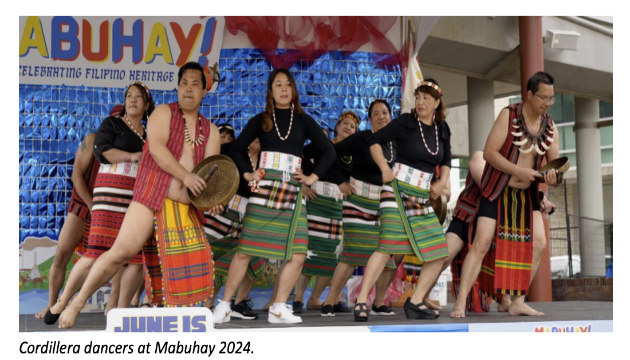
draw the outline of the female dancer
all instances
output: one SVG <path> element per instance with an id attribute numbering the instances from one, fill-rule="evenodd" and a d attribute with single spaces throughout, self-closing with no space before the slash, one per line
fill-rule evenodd
<path id="1" fill-rule="evenodd" d="M 335 312 L 341 310 L 336 304 L 339 295 L 356 266 L 366 266 L 368 258 L 377 248 L 379 236 L 379 201 L 382 179 L 378 166 L 372 159 L 369 152 L 368 138 L 383 128 L 390 122 L 391 110 L 388 103 L 378 98 L 369 105 L 368 114 L 372 130 L 361 131 L 336 144 L 335 148 L 342 161 L 352 161 L 350 183 L 352 192 L 343 203 L 343 251 L 340 257 L 332 279 L 329 293 L 321 309 L 321 316 L 335 316 Z M 373 308 L 378 315 L 395 315 L 384 303 L 385 292 L 394 275 L 395 265 L 391 262 L 387 265 L 388 269 L 376 284 L 375 303 L 379 303 L 378 307 Z M 387 160 L 391 162 L 395 159 L 394 144 L 385 145 Z"/>
<path id="2" fill-rule="evenodd" d="M 334 149 L 314 119 L 304 113 L 300 105 L 296 86 L 292 75 L 287 69 L 276 69 L 269 75 L 266 110 L 252 118 L 233 144 L 234 157 L 246 181 L 251 183 L 254 188 L 246 209 L 238 249 L 230 265 L 223 297 L 216 306 L 214 313 L 215 324 L 230 321 L 230 300 L 244 276 L 252 256 L 288 260 L 279 276 L 278 292 L 274 303 L 269 310 L 268 321 L 272 323 L 297 323 L 302 321 L 286 305 L 286 301 L 299 276 L 306 256 L 308 239 L 306 213 L 300 184 L 312 185 L 325 173 L 334 160 Z M 322 159 L 309 177 L 301 172 L 301 158 L 306 138 L 311 139 L 322 154 Z M 261 148 L 259 171 L 254 172 L 246 153 L 248 145 L 258 136 Z"/>
<path id="3" fill-rule="evenodd" d="M 426 79 L 415 90 L 415 107 L 410 114 L 403 114 L 369 139 L 371 155 L 381 170 L 384 185 L 381 193 L 380 206 L 381 216 L 379 248 L 370 257 L 364 276 L 364 283 L 358 296 L 354 311 L 355 321 L 367 321 L 368 317 L 366 301 L 369 289 L 380 274 L 384 265 L 392 255 L 414 254 L 424 262 L 416 290 L 411 298 L 406 299 L 404 307 L 406 317 L 412 319 L 434 319 L 438 317 L 437 311 L 430 309 L 423 302 L 425 295 L 432 287 L 442 268 L 443 260 L 449 254 L 443 231 L 429 203 L 429 197 L 435 198 L 440 195 L 449 180 L 451 155 L 450 150 L 450 130 L 445 121 L 444 105 L 441 99 L 443 93 L 434 79 Z M 396 140 L 397 156 L 396 163 L 390 169 L 383 154 L 383 144 Z M 436 165 L 440 165 L 440 179 L 431 183 Z"/>
<path id="4" fill-rule="evenodd" d="M 47 324 L 54 324 L 74 294 L 79 290 L 95 260 L 113 245 L 132 197 L 138 166 L 146 136 L 146 132 L 142 123 L 153 110 L 154 104 L 148 89 L 144 84 L 137 82 L 130 85 L 125 92 L 125 107 L 118 117 L 110 116 L 103 121 L 96 134 L 94 142 L 94 155 L 101 164 L 95 181 L 93 198 L 92 219 L 87 248 L 84 255 L 73 268 L 69 276 L 66 288 L 58 302 L 50 308 L 44 319 Z M 111 299 L 112 303 L 109 307 L 128 307 L 134 294 L 142 281 L 142 254 L 138 253 L 122 271 L 119 298 Z"/>
<path id="5" fill-rule="evenodd" d="M 303 271 L 298 281 L 293 304 L 294 313 L 302 313 L 303 301 L 303 295 L 311 276 L 318 276 L 310 298 L 307 304 L 307 309 L 314 310 L 320 310 L 321 304 L 319 297 L 332 278 L 337 264 L 337 256 L 336 251 L 342 239 L 343 234 L 342 227 L 343 197 L 351 194 L 351 188 L 348 182 L 351 170 L 349 162 L 341 162 L 338 157 L 333 164 L 319 181 L 315 183 L 312 188 L 305 187 L 304 191 L 307 198 L 306 206 L 308 217 L 309 239 L 308 249 L 312 253 L 305 261 Z M 333 144 L 338 143 L 357 131 L 359 123 L 359 117 L 352 111 L 347 111 L 341 114 L 335 127 Z M 306 174 L 310 174 L 313 167 L 319 163 L 320 157 L 314 146 L 310 143 L 304 150 L 303 170 Z M 337 304 L 337 308 L 350 311 L 344 303 Z"/>
<path id="6" fill-rule="evenodd" d="M 250 186 L 244 181 L 240 181 L 237 192 L 221 214 L 212 215 L 208 212 L 204 213 L 205 220 L 204 229 L 208 241 L 212 248 L 215 270 L 215 279 L 213 295 L 209 303 L 211 306 L 214 302 L 214 298 L 223 284 L 228 273 L 230 264 L 237 247 L 242 228 L 242 221 L 251 192 Z M 254 256 L 248 265 L 247 274 L 239 286 L 235 302 L 231 306 L 232 311 L 231 316 L 245 320 L 253 320 L 258 318 L 258 314 L 252 309 L 252 305 L 246 298 L 254 283 L 262 271 L 264 259 Z M 260 150 L 260 141 L 256 139 L 248 146 L 248 156 L 253 169 L 257 169 Z M 221 153 L 230 155 L 232 143 L 226 143 L 221 146 Z"/>
<path id="7" fill-rule="evenodd" d="M 65 279 L 66 267 L 76 247 L 82 256 L 86 244 L 90 226 L 92 202 L 92 194 L 97 173 L 100 165 L 93 155 L 94 133 L 89 133 L 82 141 L 75 156 L 71 178 L 73 187 L 66 218 L 59 235 L 57 247 L 49 275 L 49 300 L 47 306 L 34 317 L 43 318 L 48 311 L 55 303 Z"/>

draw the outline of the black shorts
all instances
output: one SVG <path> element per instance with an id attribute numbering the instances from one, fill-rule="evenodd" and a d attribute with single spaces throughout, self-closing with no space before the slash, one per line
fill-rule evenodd
<path id="1" fill-rule="evenodd" d="M 453 217 L 451 222 L 446 232 L 447 233 L 451 232 L 452 233 L 458 236 L 464 243 L 468 243 L 468 232 L 469 224 L 458 218 Z"/>
<path id="2" fill-rule="evenodd" d="M 494 201 L 490 201 L 490 200 L 482 196 L 480 202 L 478 214 L 479 217 L 487 217 L 495 220 L 497 219 L 498 205 L 498 198 Z M 540 205 L 536 199 L 532 199 L 533 205 L 533 211 L 540 211 Z"/>

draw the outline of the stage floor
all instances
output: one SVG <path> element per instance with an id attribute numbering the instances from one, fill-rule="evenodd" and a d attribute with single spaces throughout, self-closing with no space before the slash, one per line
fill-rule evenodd
<path id="1" fill-rule="evenodd" d="M 565 301 L 561 302 L 548 302 L 528 303 L 534 308 L 545 313 L 543 317 L 511 316 L 496 311 L 496 304 L 493 304 L 491 312 L 482 314 L 470 313 L 464 319 L 453 319 L 449 317 L 453 304 L 447 304 L 437 320 L 406 320 L 402 308 L 395 308 L 396 316 L 370 316 L 368 323 L 355 322 L 351 313 L 339 313 L 334 317 L 321 317 L 319 311 L 305 310 L 302 315 L 303 323 L 292 325 L 268 324 L 266 312 L 259 310 L 260 317 L 256 320 L 243 320 L 235 319 L 228 323 L 215 325 L 217 330 L 249 330 L 282 328 L 301 329 L 308 331 L 422 331 L 451 332 L 476 330 L 474 331 L 532 331 L 536 330 L 552 331 L 570 326 L 587 328 L 589 324 L 597 327 L 598 331 L 612 331 L 613 309 L 613 302 L 583 301 Z M 102 313 L 84 313 L 79 316 L 73 329 L 60 329 L 56 325 L 46 325 L 32 314 L 19 314 L 19 332 L 65 331 L 100 331 L 106 329 L 106 319 Z"/>

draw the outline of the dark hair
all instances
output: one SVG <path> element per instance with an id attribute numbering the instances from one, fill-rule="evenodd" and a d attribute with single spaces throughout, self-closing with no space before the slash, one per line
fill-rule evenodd
<path id="1" fill-rule="evenodd" d="M 188 62 L 182 66 L 179 70 L 178 75 L 178 83 L 176 84 L 180 85 L 181 79 L 185 71 L 191 69 L 200 71 L 202 80 L 203 89 L 205 90 L 207 85 L 207 82 L 205 73 L 202 66 L 199 63 L 195 62 Z"/>
<path id="2" fill-rule="evenodd" d="M 145 104 L 148 104 L 147 110 L 143 116 L 143 120 L 147 120 L 150 114 L 151 114 L 155 107 L 152 97 L 148 88 L 146 85 L 140 82 L 135 82 L 130 85 L 124 92 L 124 99 L 126 99 L 128 92 L 131 87 L 135 87 L 140 90 Z M 125 100 L 124 100 L 122 108 L 118 116 L 122 118 L 125 115 L 126 111 L 124 104 Z M 112 109 L 112 113 L 115 111 Z"/>
<path id="3" fill-rule="evenodd" d="M 268 78 L 266 102 L 265 110 L 262 116 L 262 127 L 263 131 L 268 132 L 274 127 L 271 119 L 273 115 L 274 107 L 273 91 L 272 90 L 273 83 L 278 74 L 282 74 L 286 75 L 290 83 L 292 90 L 292 102 L 296 115 L 304 112 L 300 104 L 297 88 L 296 87 L 294 78 L 290 71 L 284 68 L 276 69 L 271 72 Z"/>
<path id="4" fill-rule="evenodd" d="M 384 104 L 387 108 L 391 118 L 391 108 L 387 101 L 383 99 L 374 99 L 370 104 L 368 110 L 368 120 L 371 119 L 371 115 L 373 107 L 375 104 L 380 103 Z"/>
<path id="5" fill-rule="evenodd" d="M 435 120 L 438 125 L 446 119 L 446 115 L 445 111 L 446 107 L 442 98 L 442 97 L 438 91 L 432 87 L 425 85 L 421 85 L 416 88 L 414 92 L 414 97 L 421 93 L 426 93 L 432 96 L 435 100 L 440 100 L 440 104 L 438 106 L 435 110 Z M 427 78 L 423 80 L 434 84 L 439 86 L 438 82 L 432 78 Z M 411 114 L 415 117 L 416 113 L 415 107 L 411 110 Z"/>
<path id="6" fill-rule="evenodd" d="M 357 130 L 358 129 L 360 121 L 358 115 L 354 112 L 350 110 L 346 111 L 344 111 L 339 117 L 337 123 L 334 127 L 333 130 L 333 134 L 335 138 L 338 134 L 338 133 L 337 129 L 342 120 L 346 118 L 351 118 L 354 122 L 356 126 Z"/>
<path id="7" fill-rule="evenodd" d="M 220 134 L 226 132 L 230 133 L 234 138 L 235 132 L 235 131 L 233 127 L 228 123 L 226 122 L 227 123 L 218 124 L 217 127 L 218 129 Z"/>
<path id="8" fill-rule="evenodd" d="M 554 85 L 554 78 L 548 73 L 540 71 L 530 77 L 527 82 L 527 90 L 532 92 L 534 94 L 539 90 L 539 86 L 541 82 L 548 85 Z"/>

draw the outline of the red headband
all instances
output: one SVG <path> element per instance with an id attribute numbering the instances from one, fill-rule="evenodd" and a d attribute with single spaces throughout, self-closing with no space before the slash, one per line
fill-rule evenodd
<path id="1" fill-rule="evenodd" d="M 440 87 L 436 84 L 432 82 L 428 81 L 422 81 L 420 85 L 421 86 L 427 86 L 437 91 L 440 96 L 442 96 L 442 91 Z"/>

